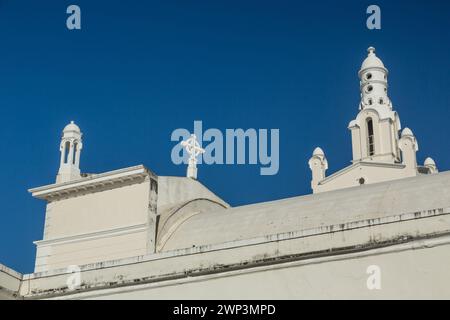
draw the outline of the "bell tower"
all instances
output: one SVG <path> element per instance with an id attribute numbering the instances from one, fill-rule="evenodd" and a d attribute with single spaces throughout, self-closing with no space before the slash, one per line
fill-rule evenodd
<path id="1" fill-rule="evenodd" d="M 360 84 L 360 96 L 359 111 L 355 119 L 350 122 L 348 126 L 351 132 L 352 146 L 352 164 L 328 176 L 325 175 L 328 163 L 324 153 L 319 147 L 315 149 L 309 163 L 312 174 L 311 187 L 315 193 L 363 185 L 416 176 L 420 174 L 431 174 L 439 172 L 435 163 L 431 158 L 427 158 L 423 166 L 418 165 L 416 155 L 418 148 L 418 142 L 412 131 L 407 127 L 400 133 L 401 126 L 398 113 L 394 110 L 388 95 L 388 71 L 381 60 L 375 53 L 375 48 L 369 46 L 367 56 L 364 60 L 358 73 Z"/>
<path id="2" fill-rule="evenodd" d="M 63 129 L 62 136 L 60 146 L 61 157 L 60 158 L 60 165 L 56 180 L 57 183 L 67 182 L 70 181 L 80 179 L 81 177 L 79 166 L 80 161 L 80 157 L 82 146 L 82 134 L 79 127 L 72 121 Z"/>
<path id="3" fill-rule="evenodd" d="M 377 105 L 380 106 L 386 106 L 392 110 L 392 106 L 388 97 L 387 91 L 388 85 L 387 81 L 388 71 L 381 60 L 376 56 L 374 47 L 369 47 L 367 50 L 368 54 L 367 58 L 363 62 L 359 73 L 361 97 L 360 110 L 368 107 Z"/>
<path id="4" fill-rule="evenodd" d="M 359 106 L 360 111 L 355 120 L 351 121 L 349 126 L 352 136 L 353 163 L 360 161 L 371 162 L 398 163 L 402 160 L 398 146 L 400 125 L 400 120 L 398 115 L 393 109 L 392 104 L 388 96 L 388 72 L 383 63 L 375 54 L 375 48 L 369 46 L 367 58 L 363 62 L 361 68 L 358 73 L 360 81 L 360 90 L 361 100 Z"/>

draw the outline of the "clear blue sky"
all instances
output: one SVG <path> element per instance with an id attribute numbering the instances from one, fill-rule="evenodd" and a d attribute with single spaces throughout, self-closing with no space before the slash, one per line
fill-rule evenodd
<path id="1" fill-rule="evenodd" d="M 421 164 L 426 156 L 432 156 L 441 170 L 450 169 L 449 133 L 448 124 L 450 112 L 450 3 L 446 1 L 315 1 L 174 1 L 38 1 L 0 0 L 0 132 L 1 136 L 0 177 L 0 262 L 23 272 L 32 272 L 35 254 L 34 240 L 42 239 L 45 203 L 27 193 L 28 188 L 54 183 L 59 163 L 59 141 L 62 128 L 72 119 L 80 125 L 85 136 L 81 162 L 82 172 L 102 172 L 143 163 L 159 175 L 184 175 L 186 167 L 172 165 L 170 133 L 177 128 L 192 128 L 194 120 L 202 120 L 205 128 L 280 128 L 280 171 L 276 176 L 259 176 L 259 166 L 200 166 L 199 180 L 231 204 L 238 205 L 310 193 L 310 173 L 307 162 L 315 146 L 322 146 L 327 156 L 331 173 L 349 164 L 351 157 L 351 143 L 347 123 L 357 115 L 359 98 L 358 70 L 369 46 L 373 45 L 389 70 L 389 94 L 404 126 L 411 127 L 419 142 L 418 160 Z M 367 5 L 377 3 L 382 9 L 382 30 L 370 31 L 365 26 Z M 66 7 L 71 4 L 80 5 L 82 12 L 82 31 L 66 30 Z"/>

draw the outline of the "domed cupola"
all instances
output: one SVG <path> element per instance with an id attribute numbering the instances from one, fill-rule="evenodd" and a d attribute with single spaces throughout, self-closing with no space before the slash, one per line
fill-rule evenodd
<path id="1" fill-rule="evenodd" d="M 63 135 L 70 134 L 68 133 L 73 133 L 79 135 L 81 135 L 81 131 L 79 127 L 73 122 L 75 121 L 71 121 L 68 125 L 67 124 L 63 130 Z"/>
<path id="2" fill-rule="evenodd" d="M 388 87 L 387 80 L 388 71 L 381 60 L 375 55 L 375 48 L 369 46 L 368 51 L 368 56 L 363 62 L 360 70 L 358 74 L 360 79 L 360 85 L 361 97 L 360 110 L 366 107 L 381 106 L 386 106 L 392 108 L 388 95 L 387 90 Z"/>
<path id="3" fill-rule="evenodd" d="M 63 129 L 60 147 L 61 156 L 60 161 L 60 166 L 57 177 L 57 183 L 70 181 L 75 180 L 81 178 L 79 166 L 80 161 L 80 157 L 82 146 L 82 134 L 80 128 L 72 121 Z"/>
<path id="4" fill-rule="evenodd" d="M 366 69 L 373 68 L 379 68 L 384 69 L 387 74 L 387 70 L 384 65 L 382 61 L 376 56 L 374 47 L 369 47 L 367 50 L 368 54 L 367 58 L 363 61 L 360 72 L 364 72 Z"/>

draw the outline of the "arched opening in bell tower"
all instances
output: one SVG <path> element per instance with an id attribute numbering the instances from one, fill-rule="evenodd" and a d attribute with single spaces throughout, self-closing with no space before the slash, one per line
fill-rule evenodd
<path id="1" fill-rule="evenodd" d="M 69 159 L 67 158 L 69 158 L 70 146 L 70 141 L 66 141 L 64 145 L 64 148 L 63 153 L 64 151 L 63 163 L 68 163 Z"/>
<path id="2" fill-rule="evenodd" d="M 78 142 L 74 142 L 74 146 L 73 159 L 71 159 L 72 163 L 72 164 L 76 164 L 76 157 L 78 150 Z"/>
<path id="3" fill-rule="evenodd" d="M 373 156 L 375 153 L 374 137 L 373 122 L 372 118 L 367 118 L 366 122 L 367 130 L 367 141 L 368 149 L 367 147 L 368 152 L 368 156 Z"/>

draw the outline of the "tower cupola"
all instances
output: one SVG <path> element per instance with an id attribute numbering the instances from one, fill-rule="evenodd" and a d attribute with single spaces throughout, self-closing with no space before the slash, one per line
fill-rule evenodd
<path id="1" fill-rule="evenodd" d="M 363 62 L 360 70 L 358 74 L 360 79 L 360 85 L 361 97 L 360 110 L 370 106 L 386 106 L 392 109 L 387 90 L 388 86 L 387 80 L 388 72 L 383 63 L 376 55 L 374 47 L 368 47 L 368 56 Z"/>
<path id="2" fill-rule="evenodd" d="M 82 134 L 79 127 L 72 121 L 63 129 L 62 136 L 60 146 L 60 150 L 61 154 L 60 159 L 60 165 L 56 181 L 57 183 L 70 181 L 75 180 L 81 178 L 80 169 L 79 170 L 80 157 L 82 146 Z"/>

